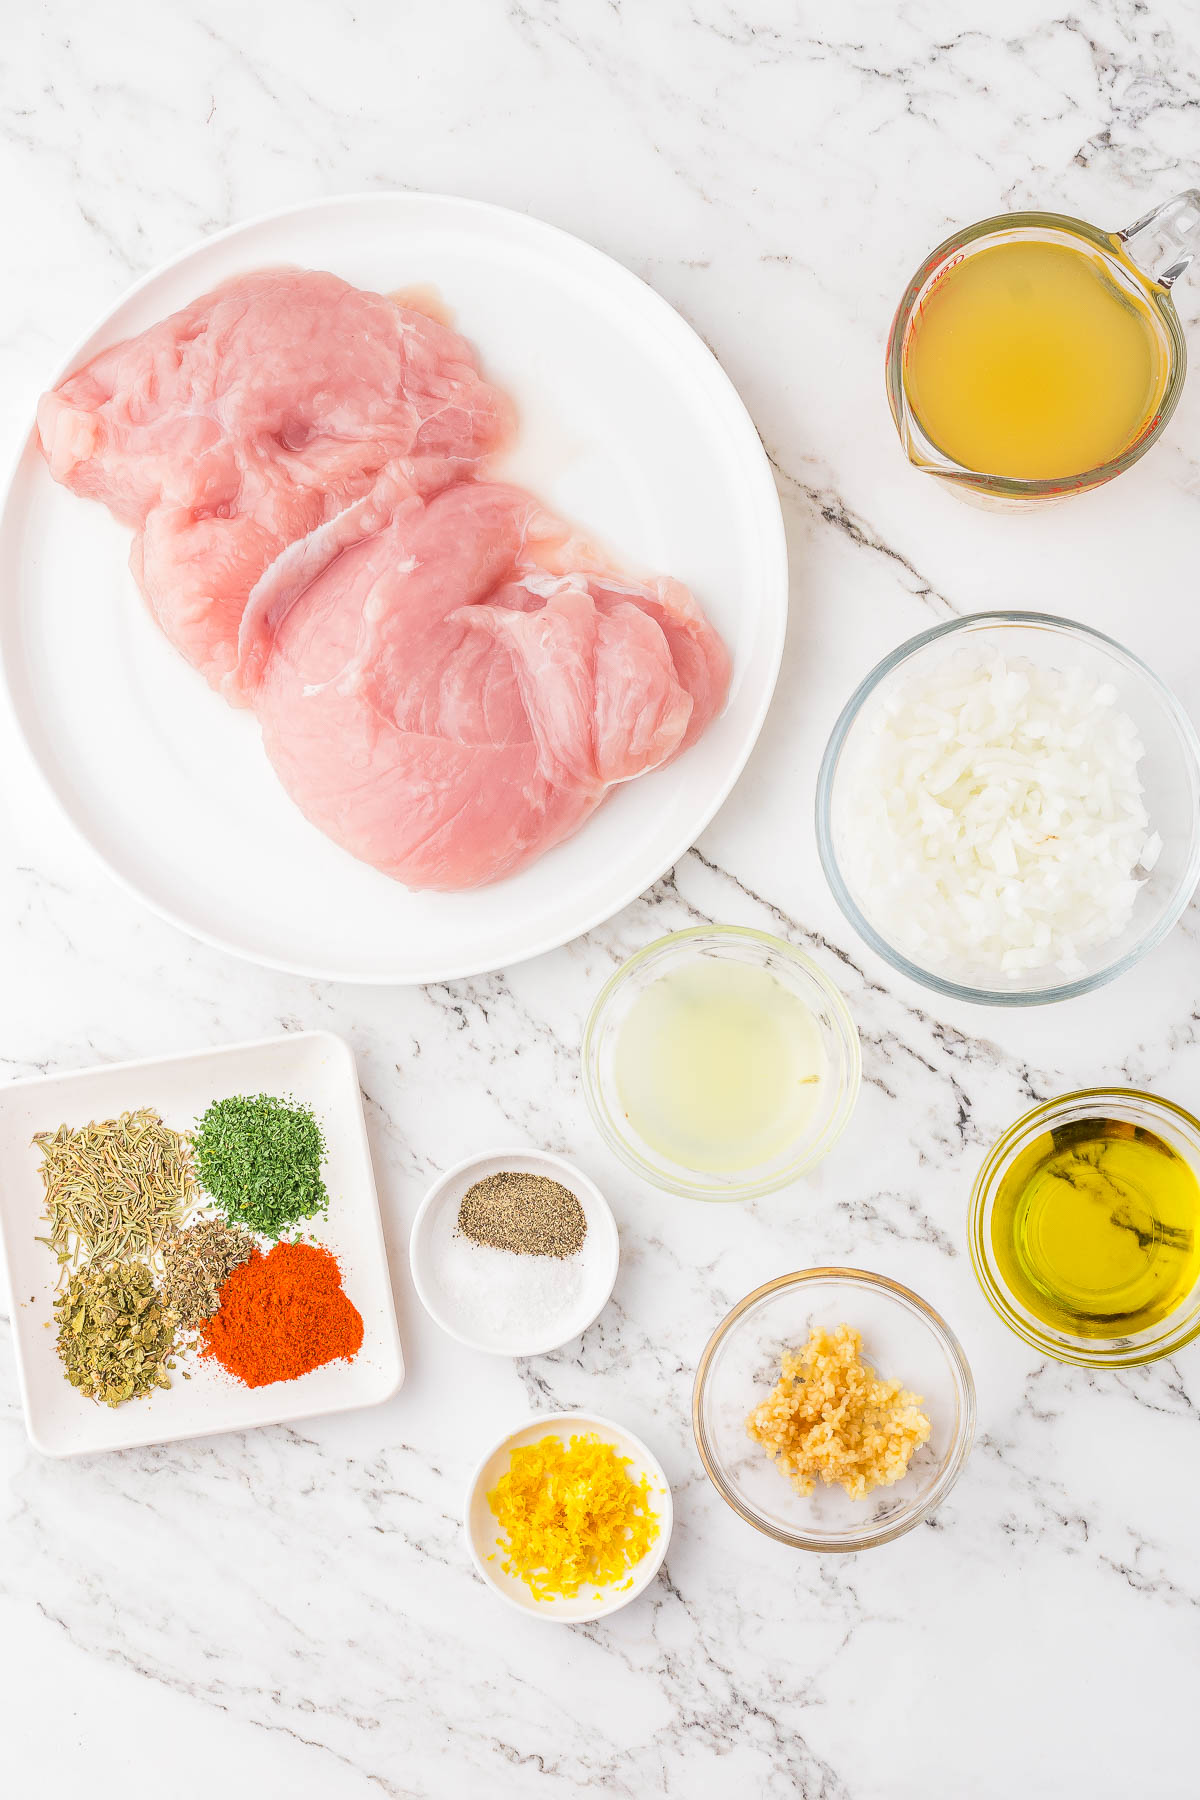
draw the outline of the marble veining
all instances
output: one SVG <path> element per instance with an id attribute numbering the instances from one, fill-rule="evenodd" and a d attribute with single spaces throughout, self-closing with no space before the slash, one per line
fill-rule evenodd
<path id="1" fill-rule="evenodd" d="M 972 511 L 907 471 L 882 396 L 882 347 L 896 300 L 921 255 L 959 222 L 1029 204 L 1120 225 L 1199 177 L 1200 16 L 1188 0 L 1080 0 L 1077 5 L 785 0 L 462 0 L 455 8 L 325 0 L 235 8 L 221 0 L 50 0 L 6 15 L 14 52 L 0 60 L 0 152 L 9 252 L 0 282 L 0 428 L 13 443 L 53 362 L 130 280 L 196 238 L 258 211 L 334 193 L 408 185 L 525 208 L 599 244 L 664 292 L 720 357 L 751 408 L 777 475 L 793 563 L 792 620 L 776 704 L 735 796 L 675 871 L 610 923 L 549 957 L 475 980 L 398 992 L 305 981 L 236 962 L 182 936 L 116 887 L 48 806 L 7 723 L 0 723 L 2 1071 L 8 1078 L 319 1025 L 345 1033 L 358 1056 L 410 1375 L 386 1407 L 299 1426 L 60 1464 L 39 1459 L 25 1440 L 5 1319 L 0 1317 L 0 1710 L 12 1791 L 125 1795 L 132 1765 L 163 1770 L 173 1800 L 294 1793 L 311 1797 L 764 1796 L 771 1800 L 1113 1800 L 1134 1792 L 1191 1800 L 1199 1605 L 1200 1356 L 1110 1376 L 1043 1363 L 994 1320 L 972 1278 L 963 1232 L 968 1188 L 988 1143 L 1029 1102 L 1095 1079 L 1147 1084 L 1194 1107 L 1200 1088 L 1199 915 L 1121 984 L 1051 1012 L 1002 1014 L 941 1002 L 891 975 L 840 919 L 817 866 L 810 811 L 819 753 L 846 695 L 880 654 L 936 619 L 1011 602 L 1079 614 L 1128 643 L 1200 708 L 1200 649 L 1191 604 L 1200 485 L 1200 384 L 1193 379 L 1162 444 L 1110 490 L 1022 520 Z M 690 1381 L 703 1343 L 730 1303 L 780 1270 L 828 1260 L 880 1269 L 926 1294 L 962 1337 L 979 1384 L 979 1439 L 962 1479 L 937 1517 L 892 1547 L 847 1559 L 800 1557 L 751 1533 L 708 1487 L 690 1439 Z M 846 1139 L 803 1187 L 741 1207 L 701 1207 L 643 1189 L 599 1145 L 582 1104 L 576 1050 L 589 1001 L 619 960 L 661 931 L 711 919 L 763 925 L 806 947 L 842 986 L 862 1033 L 865 1086 Z M 580 1406 L 617 1415 L 656 1447 L 675 1489 L 677 1529 L 663 1573 L 641 1602 L 601 1625 L 558 1630 L 503 1612 L 470 1571 L 461 1534 L 462 1493 L 483 1442 L 528 1412 Z M 406 1275 L 406 1234 L 424 1186 L 453 1159 L 505 1139 L 577 1158 L 611 1196 L 623 1239 L 614 1301 L 580 1343 L 524 1363 L 479 1358 L 443 1337 L 421 1312 Z M 1200 280 L 1176 292 L 1195 338 Z"/>

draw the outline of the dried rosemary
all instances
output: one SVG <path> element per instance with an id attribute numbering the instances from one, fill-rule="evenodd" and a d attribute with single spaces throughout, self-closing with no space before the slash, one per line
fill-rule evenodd
<path id="1" fill-rule="evenodd" d="M 248 1233 L 229 1226 L 219 1218 L 201 1218 L 191 1225 L 173 1232 L 164 1245 L 163 1292 L 168 1305 L 177 1316 L 182 1330 L 193 1331 L 219 1308 L 221 1286 L 233 1270 L 249 1259 L 256 1245 Z"/>
<path id="2" fill-rule="evenodd" d="M 63 1124 L 54 1132 L 37 1133 L 31 1142 L 40 1149 L 49 1235 L 39 1240 L 47 1243 L 63 1267 L 73 1266 L 84 1256 L 100 1262 L 153 1255 L 198 1199 L 186 1136 L 167 1128 L 157 1113 L 143 1109 L 74 1130 Z"/>
<path id="3" fill-rule="evenodd" d="M 158 1299 L 150 1269 L 143 1261 L 103 1267 L 92 1261 L 72 1275 L 67 1288 L 54 1303 L 58 1325 L 57 1348 L 69 1381 L 88 1397 L 113 1407 L 158 1388 L 169 1388 L 177 1319 Z"/>

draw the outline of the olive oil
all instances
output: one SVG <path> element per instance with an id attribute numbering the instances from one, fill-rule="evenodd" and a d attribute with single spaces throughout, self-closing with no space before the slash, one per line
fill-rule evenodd
<path id="1" fill-rule="evenodd" d="M 1000 242 L 954 260 L 937 279 L 912 323 L 905 353 L 905 383 L 910 405 L 927 438 L 965 469 L 1007 478 L 1052 479 L 1082 475 L 1117 458 L 1140 437 L 1152 419 L 1165 391 L 1170 362 L 1169 340 L 1141 273 L 1114 252 L 1111 265 L 1094 246 L 1034 239 Z"/>
<path id="2" fill-rule="evenodd" d="M 992 1212 L 991 1231 L 995 1260 L 1013 1296 L 1040 1321 L 1078 1338 L 1133 1336 L 1164 1320 L 1183 1302 L 1200 1277 L 1200 1184 L 1188 1163 L 1164 1139 L 1128 1121 L 1098 1117 L 1071 1122 L 1042 1135 L 1014 1160 L 1000 1184 Z"/>
<path id="3" fill-rule="evenodd" d="M 751 1170 L 785 1152 L 803 1134 L 820 1101 L 826 1065 L 818 1024 L 806 1005 L 764 968 L 736 960 L 705 958 L 659 976 L 639 995 L 622 1024 L 615 1049 L 615 1079 L 621 1103 L 632 1126 L 649 1146 L 682 1167 L 709 1172 Z"/>

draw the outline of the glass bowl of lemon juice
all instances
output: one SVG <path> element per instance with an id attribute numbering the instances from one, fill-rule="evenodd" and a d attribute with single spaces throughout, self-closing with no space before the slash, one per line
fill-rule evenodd
<path id="1" fill-rule="evenodd" d="M 581 1057 L 586 1100 L 600 1134 L 618 1157 L 645 1180 L 673 1192 L 703 1200 L 742 1200 L 782 1188 L 811 1170 L 833 1147 L 848 1122 L 861 1082 L 858 1033 L 843 996 L 812 959 L 780 938 L 742 927 L 711 926 L 675 933 L 653 942 L 622 965 L 600 992 L 585 1028 Z"/>

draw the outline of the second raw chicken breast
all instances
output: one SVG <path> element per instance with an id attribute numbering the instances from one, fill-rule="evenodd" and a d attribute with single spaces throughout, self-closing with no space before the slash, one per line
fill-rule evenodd
<path id="1" fill-rule="evenodd" d="M 684 587 L 672 581 L 636 584 L 608 571 L 528 494 L 506 485 L 467 481 L 428 500 L 402 498 L 385 528 L 347 542 L 351 529 L 329 534 L 318 571 L 311 549 L 298 579 L 264 583 L 243 623 L 242 681 L 255 697 L 267 752 L 289 793 L 313 823 L 355 855 L 414 888 L 467 889 L 507 876 L 575 831 L 616 784 L 662 765 L 697 737 L 724 702 L 730 672 L 724 645 Z"/>

